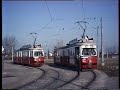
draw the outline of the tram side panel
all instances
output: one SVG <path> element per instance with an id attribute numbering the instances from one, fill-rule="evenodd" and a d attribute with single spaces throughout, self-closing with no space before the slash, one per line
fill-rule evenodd
<path id="1" fill-rule="evenodd" d="M 85 69 L 90 69 L 88 68 L 96 69 L 97 67 L 97 56 L 90 56 L 86 58 L 81 58 L 82 64 L 82 68 Z"/>
<path id="2" fill-rule="evenodd" d="M 34 64 L 33 52 L 32 49 L 30 52 L 29 63 L 30 66 L 33 66 Z"/>
<path id="3" fill-rule="evenodd" d="M 75 56 L 75 51 L 74 47 L 70 47 L 69 50 L 69 65 L 75 66 L 76 65 Z"/>
<path id="4" fill-rule="evenodd" d="M 60 50 L 55 50 L 54 53 L 54 64 L 61 64 L 60 60 L 61 58 L 60 54 Z"/>
<path id="5" fill-rule="evenodd" d="M 83 50 L 84 49 L 80 47 L 82 46 L 79 47 L 69 47 L 69 51 L 68 54 L 64 54 L 67 52 L 64 53 L 63 50 L 59 49 L 58 48 L 55 52 L 59 54 L 57 55 L 56 53 L 54 57 L 54 62 L 58 64 L 65 65 L 67 65 L 78 66 L 79 64 L 79 68 L 82 69 L 90 69 L 88 68 L 92 69 L 96 69 L 97 67 L 97 53 L 92 55 L 91 54 L 89 55 L 90 54 L 86 55 L 82 55 Z M 84 48 L 87 49 L 88 51 L 85 52 L 85 54 L 86 52 L 87 54 L 89 50 L 90 50 L 95 49 L 96 51 L 96 48 Z M 77 55 L 79 57 L 80 58 L 76 59 Z M 90 53 L 92 53 L 92 51 L 89 52 Z M 76 48 L 76 50 L 74 49 Z M 78 63 L 77 61 L 78 59 Z M 68 55 L 68 58 L 67 56 Z"/>
<path id="6" fill-rule="evenodd" d="M 14 58 L 13 63 L 26 65 L 35 66 L 39 66 L 43 65 L 44 61 L 44 56 L 43 55 L 41 56 L 37 56 L 35 57 L 34 55 L 34 51 L 32 50 L 22 50 L 20 51 L 21 50 L 17 51 L 16 50 Z"/>
<path id="7" fill-rule="evenodd" d="M 69 51 L 68 50 L 70 49 L 66 48 L 63 50 L 62 61 L 63 59 L 62 64 L 65 65 L 69 65 L 69 55 L 68 57 L 69 53 L 68 54 Z"/>
<path id="8" fill-rule="evenodd" d="M 89 62 L 91 59 L 92 61 L 91 60 L 92 63 L 92 67 L 93 69 L 97 69 L 97 56 L 90 56 L 92 57 L 88 57 Z"/>

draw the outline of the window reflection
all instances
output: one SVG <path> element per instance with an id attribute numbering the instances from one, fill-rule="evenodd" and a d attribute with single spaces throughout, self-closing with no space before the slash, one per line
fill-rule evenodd
<path id="1" fill-rule="evenodd" d="M 82 53 L 82 55 L 96 55 L 96 53 L 95 48 L 83 48 Z"/>
<path id="2" fill-rule="evenodd" d="M 43 53 L 40 51 L 36 51 L 34 54 L 34 56 L 43 56 Z"/>

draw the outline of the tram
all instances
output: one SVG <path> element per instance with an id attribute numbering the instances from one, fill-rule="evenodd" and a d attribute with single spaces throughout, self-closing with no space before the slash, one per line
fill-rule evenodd
<path id="1" fill-rule="evenodd" d="M 80 71 L 82 71 L 84 69 L 96 69 L 97 67 L 97 54 L 96 45 L 93 40 L 93 38 L 88 38 L 88 36 L 79 40 L 77 40 L 77 38 L 72 40 L 65 46 L 57 48 L 54 49 L 54 64 L 58 64 L 68 66 L 74 66 L 79 67 Z"/>
<path id="2" fill-rule="evenodd" d="M 13 63 L 25 65 L 34 66 L 42 66 L 44 63 L 44 51 L 42 47 L 40 46 L 42 45 L 24 45 L 26 46 L 22 46 L 18 51 L 17 49 L 14 53 Z"/>

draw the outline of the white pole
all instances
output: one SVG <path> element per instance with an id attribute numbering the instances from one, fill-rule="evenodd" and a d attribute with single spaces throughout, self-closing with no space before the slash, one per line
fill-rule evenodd
<path id="1" fill-rule="evenodd" d="M 4 47 L 2 45 L 2 73 L 4 69 L 4 54 L 3 56 L 4 52 Z"/>
<path id="2" fill-rule="evenodd" d="M 104 60 L 104 56 L 103 43 L 103 38 L 102 25 L 102 16 L 100 20 L 101 22 L 101 55 L 102 53 L 101 57 L 102 55 L 101 60 L 102 58 L 101 62 L 101 65 L 104 66 L 105 65 Z"/>

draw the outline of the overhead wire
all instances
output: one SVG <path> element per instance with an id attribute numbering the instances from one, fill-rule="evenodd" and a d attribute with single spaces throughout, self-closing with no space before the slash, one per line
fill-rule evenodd
<path id="1" fill-rule="evenodd" d="M 83 21 L 85 20 L 85 11 L 83 5 L 83 0 L 82 1 L 82 3 L 83 15 L 84 16 Z"/>
<path id="2" fill-rule="evenodd" d="M 53 19 L 49 8 L 46 0 L 45 1 L 46 5 L 50 16 L 51 20 Z"/>
<path id="3" fill-rule="evenodd" d="M 44 26 L 40 29 L 40 31 L 46 28 L 50 23 L 54 21 L 51 14 L 50 10 L 47 4 L 47 1 L 45 0 L 46 6 L 48 10 L 51 20 Z M 37 31 L 38 31 L 38 30 L 37 29 Z"/>
<path id="4" fill-rule="evenodd" d="M 53 20 L 52 20 L 48 22 L 44 27 L 39 30 L 41 30 L 45 29 Z"/>
<path id="5" fill-rule="evenodd" d="M 43 27 L 39 30 L 41 30 L 45 29 L 51 22 L 54 22 L 58 20 L 65 20 L 63 19 L 55 19 L 53 18 L 49 8 L 46 0 L 45 0 L 46 6 L 48 10 L 51 20 Z"/>

